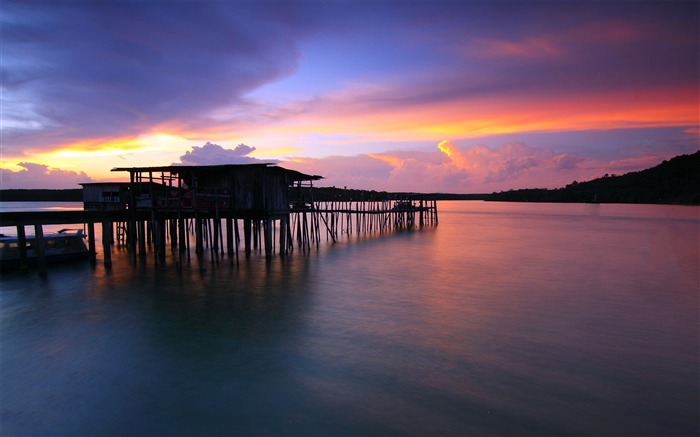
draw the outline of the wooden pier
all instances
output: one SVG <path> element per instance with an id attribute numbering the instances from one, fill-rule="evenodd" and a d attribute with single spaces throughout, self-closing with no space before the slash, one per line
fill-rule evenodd
<path id="1" fill-rule="evenodd" d="M 253 251 L 263 252 L 268 260 L 275 253 L 284 256 L 296 248 L 305 252 L 325 240 L 335 242 L 343 235 L 360 235 L 437 225 L 437 204 L 434 198 L 418 195 L 383 201 L 364 201 L 350 200 L 319 202 L 312 199 L 293 198 L 293 193 L 303 187 L 312 187 L 313 182 L 322 178 L 264 164 L 248 165 L 198 166 L 181 166 L 113 169 L 130 172 L 130 182 L 83 184 L 84 211 L 30 212 L 0 212 L 0 227 L 16 226 L 18 237 L 24 236 L 24 226 L 34 226 L 39 248 L 44 224 L 82 224 L 87 230 L 90 259 L 96 262 L 95 224 L 101 225 L 103 262 L 106 267 L 111 267 L 111 245 L 124 245 L 135 261 L 151 253 L 156 264 L 165 263 L 167 247 L 171 250 L 178 269 L 191 260 L 190 240 L 194 240 L 194 255 L 201 258 L 208 249 L 212 262 L 218 262 L 227 255 L 231 263 L 238 262 L 241 243 L 244 256 L 250 256 Z M 40 271 L 44 271 L 45 262 L 39 260 Z M 26 251 L 25 245 L 20 242 L 20 251 Z"/>

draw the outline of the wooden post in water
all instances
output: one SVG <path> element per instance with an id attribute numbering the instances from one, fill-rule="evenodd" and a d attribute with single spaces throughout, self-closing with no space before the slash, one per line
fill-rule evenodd
<path id="1" fill-rule="evenodd" d="M 280 257 L 284 257 L 287 251 L 287 230 L 288 216 L 280 218 L 280 224 L 279 228 L 280 230 L 279 241 L 279 245 Z"/>
<path id="2" fill-rule="evenodd" d="M 238 219 L 234 219 L 233 225 L 234 227 L 235 249 L 236 261 L 237 263 L 239 260 L 239 251 L 240 235 L 238 225 Z"/>
<path id="3" fill-rule="evenodd" d="M 266 259 L 270 261 L 272 254 L 272 220 L 268 218 L 264 220 L 264 235 L 265 255 Z"/>
<path id="4" fill-rule="evenodd" d="M 204 251 L 203 238 L 203 226 L 202 219 L 199 218 L 195 218 L 195 241 L 196 239 L 195 253 L 198 255 L 202 255 Z"/>
<path id="5" fill-rule="evenodd" d="M 219 241 L 221 233 L 221 219 L 219 218 L 217 212 L 215 219 L 213 219 L 213 227 L 212 231 L 213 235 L 213 252 L 218 254 L 219 250 L 220 241 Z"/>
<path id="6" fill-rule="evenodd" d="M 423 213 L 424 215 L 423 206 L 423 199 L 421 196 L 419 204 L 419 226 L 422 227 L 424 226 L 424 218 Z"/>
<path id="7" fill-rule="evenodd" d="M 177 250 L 178 233 L 177 226 L 177 220 L 175 219 L 170 219 L 168 222 L 169 226 L 170 242 L 171 247 L 171 251 L 173 252 Z"/>
<path id="8" fill-rule="evenodd" d="M 43 233 L 43 226 L 40 224 L 35 224 L 35 243 L 34 248 L 37 255 L 38 266 L 40 275 L 46 275 L 45 243 Z"/>
<path id="9" fill-rule="evenodd" d="M 260 231 L 260 225 L 258 220 L 255 220 L 251 222 L 252 237 L 252 249 L 256 251 L 257 251 L 259 247 Z"/>
<path id="10" fill-rule="evenodd" d="M 249 257 L 251 253 L 251 230 L 252 224 L 250 219 L 243 219 L 244 237 L 244 245 L 245 253 L 246 257 Z"/>
<path id="11" fill-rule="evenodd" d="M 178 253 L 178 267 L 182 269 L 183 259 L 183 255 L 187 249 L 187 244 L 186 240 L 187 236 L 186 231 L 186 219 L 181 217 L 181 214 L 178 208 L 178 220 L 177 218 L 178 226 L 178 238 L 179 242 Z"/>
<path id="12" fill-rule="evenodd" d="M 138 236 L 139 254 L 142 258 L 146 256 L 146 224 L 144 220 L 138 222 Z"/>
<path id="13" fill-rule="evenodd" d="M 130 172 L 129 202 L 129 217 L 127 225 L 127 233 L 126 237 L 128 250 L 132 251 L 134 258 L 134 263 L 136 263 L 136 242 L 137 238 L 136 213 L 136 195 L 135 176 L 134 172 Z"/>
<path id="14" fill-rule="evenodd" d="M 102 222 L 102 238 L 103 254 L 104 266 L 109 269 L 112 265 L 111 254 L 112 230 L 112 222 Z"/>
<path id="15" fill-rule="evenodd" d="M 226 234 L 227 252 L 229 257 L 232 257 L 234 249 L 233 242 L 233 220 L 230 216 L 225 219 L 226 223 Z"/>
<path id="16" fill-rule="evenodd" d="M 28 270 L 27 247 L 26 242 L 26 238 L 24 225 L 18 225 L 17 228 L 18 242 L 20 269 L 21 272 L 25 272 Z"/>
<path id="17" fill-rule="evenodd" d="M 94 230 L 94 223 L 91 222 L 87 224 L 88 232 L 88 243 L 89 255 L 89 259 L 91 263 L 96 263 L 96 254 Z"/>
<path id="18" fill-rule="evenodd" d="M 162 265 L 165 261 L 165 255 L 166 240 L 167 230 L 166 228 L 167 224 L 166 220 L 162 218 L 158 218 L 157 223 L 156 230 L 157 228 L 156 242 L 157 256 L 158 260 Z"/>

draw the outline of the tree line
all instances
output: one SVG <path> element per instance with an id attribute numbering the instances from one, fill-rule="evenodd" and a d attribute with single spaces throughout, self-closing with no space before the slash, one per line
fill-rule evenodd
<path id="1" fill-rule="evenodd" d="M 414 193 L 351 189 L 331 187 L 293 188 L 290 196 L 292 201 L 371 201 L 379 201 L 401 199 L 422 195 L 439 200 L 475 200 L 537 202 L 569 202 L 679 204 L 700 205 L 700 151 L 689 155 L 680 155 L 649 169 L 620 175 L 605 175 L 600 178 L 582 182 L 574 181 L 562 188 L 552 189 L 535 188 L 504 191 L 485 194 Z M 82 201 L 82 189 L 6 189 L 0 191 L 0 201 Z"/>
<path id="2" fill-rule="evenodd" d="M 486 196 L 488 200 L 530 202 L 569 202 L 671 204 L 681 204 L 696 205 L 700 204 L 700 151 L 693 154 L 677 156 L 652 168 L 617 176 L 607 174 L 600 178 L 582 182 L 574 181 L 562 188 L 554 189 L 527 189 L 504 191 Z"/>
<path id="3" fill-rule="evenodd" d="M 82 192 L 82 188 L 76 189 L 6 189 L 0 190 L 0 201 L 51 201 L 58 202 L 79 201 L 83 201 Z"/>

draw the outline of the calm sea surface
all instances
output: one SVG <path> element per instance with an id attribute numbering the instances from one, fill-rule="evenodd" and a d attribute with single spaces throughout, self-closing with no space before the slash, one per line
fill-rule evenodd
<path id="1" fill-rule="evenodd" d="M 124 248 L 114 248 L 113 269 L 83 263 L 50 267 L 48 275 L 4 273 L 1 280 L 1 435 L 67 436 L 142 435 L 591 435 L 595 436 L 692 435 L 699 434 L 700 388 L 699 332 L 700 208 L 679 206 L 441 202 L 439 226 L 369 238 L 354 237 L 266 263 L 259 253 L 231 267 L 227 259 L 215 266 L 205 259 L 203 272 L 195 260 L 177 272 L 169 256 L 165 266 L 155 266 L 151 255 L 135 264 Z"/>

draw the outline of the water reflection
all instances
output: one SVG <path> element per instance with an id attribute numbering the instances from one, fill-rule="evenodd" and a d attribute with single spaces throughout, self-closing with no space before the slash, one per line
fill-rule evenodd
<path id="1" fill-rule="evenodd" d="M 698 289 L 697 210 L 611 206 L 494 204 L 457 202 L 440 205 L 441 221 L 439 227 L 372 238 L 351 238 L 266 263 L 263 256 L 241 257 L 239 264 L 229 265 L 226 258 L 203 271 L 194 259 L 177 271 L 170 253 L 164 265 L 155 265 L 151 256 L 135 259 L 123 249 L 115 249 L 112 270 L 88 263 L 51 269 L 47 277 L 11 275 L 2 277 L 2 336 L 3 424 L 6 434 L 121 435 L 437 435 L 691 435 L 698 426 Z"/>

